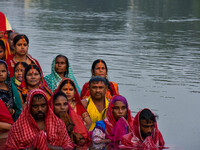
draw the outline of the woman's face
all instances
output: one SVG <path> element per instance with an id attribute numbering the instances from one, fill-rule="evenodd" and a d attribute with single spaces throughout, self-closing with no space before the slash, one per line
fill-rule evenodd
<path id="1" fill-rule="evenodd" d="M 56 57 L 55 64 L 55 71 L 59 74 L 63 74 L 67 71 L 67 67 L 66 60 L 64 57 L 58 57 L 57 59 Z"/>
<path id="2" fill-rule="evenodd" d="M 117 101 L 113 103 L 112 112 L 115 119 L 117 121 L 122 117 L 124 117 L 125 118 L 127 114 L 127 110 L 126 106 L 123 102 L 119 101 Z"/>
<path id="3" fill-rule="evenodd" d="M 75 90 L 73 86 L 69 83 L 66 83 L 61 89 L 62 92 L 66 94 L 67 98 L 70 102 L 71 99 L 72 101 L 75 95 Z"/>
<path id="4" fill-rule="evenodd" d="M 26 75 L 27 85 L 31 87 L 39 86 L 40 79 L 41 77 L 39 73 L 36 69 L 30 69 L 27 73 Z"/>
<path id="5" fill-rule="evenodd" d="M 97 63 L 93 71 L 94 71 L 93 74 L 95 76 L 100 76 L 104 78 L 106 78 L 107 72 L 106 68 L 104 64 L 105 63 L 100 62 L 98 63 Z"/>
<path id="6" fill-rule="evenodd" d="M 0 48 L 0 58 L 2 61 L 5 54 L 5 50 L 1 47 Z"/>
<path id="7" fill-rule="evenodd" d="M 63 112 L 68 112 L 68 104 L 67 99 L 63 96 L 58 96 L 56 100 L 55 100 L 53 105 L 54 107 L 54 113 L 59 117 L 60 117 L 60 113 Z"/>
<path id="8" fill-rule="evenodd" d="M 16 43 L 15 48 L 15 54 L 21 56 L 27 55 L 28 51 L 28 44 L 26 40 L 25 39 L 21 39 Z"/>
<path id="9" fill-rule="evenodd" d="M 25 70 L 24 66 L 21 64 L 20 64 L 15 68 L 14 73 L 14 75 L 17 80 L 21 82 L 23 78 Z"/>
<path id="10" fill-rule="evenodd" d="M 4 64 L 0 64 L 0 83 L 2 83 L 6 81 L 7 77 L 7 70 L 5 65 Z"/>

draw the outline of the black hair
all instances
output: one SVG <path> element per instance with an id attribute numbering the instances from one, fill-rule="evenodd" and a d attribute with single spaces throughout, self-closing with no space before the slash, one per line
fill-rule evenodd
<path id="1" fill-rule="evenodd" d="M 21 63 L 21 65 L 25 68 L 29 65 L 25 62 L 17 62 L 17 63 L 14 68 L 14 72 L 15 70 L 20 63 Z"/>
<path id="2" fill-rule="evenodd" d="M 3 40 L 0 40 L 0 47 L 5 51 L 6 48 L 4 43 Z"/>
<path id="3" fill-rule="evenodd" d="M 97 64 L 101 62 L 100 61 L 105 65 L 106 71 L 107 73 L 108 71 L 108 70 L 106 62 L 102 59 L 98 59 L 94 61 L 92 65 L 91 71 L 94 76 L 93 72 L 94 74 L 94 70 Z M 107 84 L 109 91 L 110 89 L 111 95 L 112 96 L 113 96 L 113 92 L 111 86 L 110 88 L 109 80 L 106 78 L 105 77 L 106 82 L 106 86 Z"/>
<path id="4" fill-rule="evenodd" d="M 55 60 L 55 62 L 57 58 L 63 57 L 64 58 L 66 62 L 66 68 L 67 66 L 66 71 L 64 74 L 65 77 L 66 73 L 68 76 L 69 70 L 69 65 L 68 58 L 65 56 L 60 54 L 56 56 Z"/>
<path id="5" fill-rule="evenodd" d="M 34 69 L 36 69 L 39 73 L 41 77 L 41 73 L 39 67 L 36 65 L 31 65 L 33 64 L 29 65 L 25 68 L 24 78 L 26 85 L 27 83 L 27 81 L 26 76 L 28 71 L 33 68 Z"/>
<path id="6" fill-rule="evenodd" d="M 17 34 L 13 40 L 14 47 L 18 41 L 23 38 L 26 40 L 27 44 L 29 44 L 29 40 L 27 36 L 23 34 L 19 34 L 18 36 Z"/>
<path id="7" fill-rule="evenodd" d="M 67 98 L 66 94 L 61 91 L 58 91 L 58 92 L 54 94 L 53 99 L 53 104 L 54 104 L 56 99 L 60 96 L 62 96 L 66 98 L 67 100 Z"/>
<path id="8" fill-rule="evenodd" d="M 32 99 L 35 98 L 36 99 L 40 99 L 44 97 L 45 98 L 42 94 L 36 94 L 34 95 L 33 95 Z"/>
<path id="9" fill-rule="evenodd" d="M 61 84 L 59 88 L 60 91 L 64 85 L 68 83 L 68 80 L 69 82 L 73 87 L 75 91 L 76 89 L 74 82 L 69 79 L 65 79 L 67 80 L 64 80 Z"/>
<path id="10" fill-rule="evenodd" d="M 140 112 L 139 116 L 139 120 L 141 120 L 142 119 L 147 121 L 148 124 L 150 120 L 151 121 L 156 122 L 156 116 L 148 109 L 144 109 Z"/>
<path id="11" fill-rule="evenodd" d="M 89 82 L 89 86 L 92 84 L 90 83 L 97 82 L 101 82 L 99 81 L 103 82 L 104 82 L 104 83 L 107 87 L 107 84 L 106 79 L 100 76 L 95 76 L 91 78 Z"/>

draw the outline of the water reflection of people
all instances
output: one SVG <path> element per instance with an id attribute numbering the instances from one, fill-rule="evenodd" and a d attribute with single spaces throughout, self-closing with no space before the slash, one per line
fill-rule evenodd
<path id="1" fill-rule="evenodd" d="M 133 118 L 126 99 L 123 96 L 119 95 L 117 96 L 115 96 L 110 100 L 106 114 L 106 118 L 103 120 L 96 122 L 96 125 L 92 135 L 92 140 L 96 145 L 94 146 L 99 146 L 98 144 L 114 142 L 115 143 L 119 143 L 119 140 L 120 142 L 122 136 L 129 133 L 129 132 L 133 130 Z"/>
<path id="2" fill-rule="evenodd" d="M 161 133 L 158 129 L 157 124 L 156 118 L 154 114 L 148 109 L 144 109 L 140 111 L 139 111 L 135 117 L 134 122 L 134 128 L 133 132 L 123 136 L 121 142 L 122 145 L 120 147 L 124 148 L 125 147 L 131 147 L 137 149 L 161 149 L 163 148 L 165 143 Z"/>

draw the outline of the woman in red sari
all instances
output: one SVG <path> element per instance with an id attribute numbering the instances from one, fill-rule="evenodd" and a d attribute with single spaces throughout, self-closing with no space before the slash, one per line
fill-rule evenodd
<path id="1" fill-rule="evenodd" d="M 6 61 L 9 69 L 10 75 L 10 77 L 13 77 L 14 75 L 14 66 L 15 66 L 17 62 L 26 62 L 28 65 L 33 64 L 37 65 L 40 69 L 40 71 L 43 77 L 43 75 L 42 70 L 39 63 L 36 59 L 32 58 L 32 56 L 28 54 L 29 40 L 27 36 L 23 34 L 20 34 L 16 36 L 13 41 L 14 45 L 14 54 L 10 55 L 9 56 Z"/>
<path id="2" fill-rule="evenodd" d="M 82 120 L 78 114 L 74 111 L 70 105 L 69 105 L 67 96 L 62 91 L 59 91 L 55 92 L 51 99 L 50 104 L 52 109 L 58 118 L 60 118 L 66 125 L 67 130 L 70 137 L 73 143 L 77 144 L 77 145 L 81 146 L 85 144 L 89 141 L 89 137 L 87 129 L 86 129 Z"/>
<path id="3" fill-rule="evenodd" d="M 108 81 L 107 72 L 108 74 L 108 69 L 106 64 L 104 60 L 100 59 L 98 59 L 93 62 L 91 70 L 92 76 L 100 76 L 106 79 L 108 87 L 108 89 L 106 93 L 106 97 L 109 99 L 110 99 L 115 95 L 119 95 L 118 86 L 118 84 L 114 82 L 110 81 Z M 86 99 L 88 98 L 90 94 L 89 90 L 88 86 L 89 88 L 89 82 L 86 82 L 83 86 L 81 93 L 81 99 Z"/>
<path id="4" fill-rule="evenodd" d="M 47 85 L 45 81 L 43 76 L 42 75 L 38 66 L 36 65 L 28 65 L 25 70 L 24 76 L 24 80 L 22 81 L 20 86 L 18 88 L 19 93 L 21 98 L 21 102 L 23 107 L 25 106 L 25 102 L 27 101 L 27 97 L 30 91 L 34 89 L 40 89 L 44 91 L 45 91 L 46 95 L 48 99 L 49 100 L 50 100 L 52 93 L 48 86 Z"/>
<path id="5" fill-rule="evenodd" d="M 60 83 L 57 89 L 56 88 L 56 92 L 59 91 L 61 91 L 66 94 L 68 102 L 71 107 L 81 118 L 84 122 L 85 125 L 88 130 L 92 122 L 90 117 L 87 111 L 81 102 L 79 94 L 74 82 L 69 78 L 64 78 Z"/>

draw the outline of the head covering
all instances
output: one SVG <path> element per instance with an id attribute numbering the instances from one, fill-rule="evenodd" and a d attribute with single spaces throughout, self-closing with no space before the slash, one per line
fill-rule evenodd
<path id="1" fill-rule="evenodd" d="M 73 131 L 80 134 L 81 134 L 87 141 L 89 137 L 88 132 L 84 124 L 82 119 L 80 117 L 72 108 L 68 102 L 68 113 L 74 124 L 75 125 Z M 51 98 L 50 102 L 50 106 L 54 112 L 53 98 L 54 96 L 58 91 L 59 90 L 56 90 Z"/>
<path id="2" fill-rule="evenodd" d="M 144 140 L 141 134 L 140 127 L 140 122 L 139 118 L 140 114 L 144 109 L 143 109 L 137 113 L 135 117 L 134 122 L 133 124 L 134 128 L 133 132 L 128 134 L 124 136 L 123 137 L 121 141 L 122 145 L 121 148 L 130 147 L 146 149 L 155 149 L 164 148 L 164 145 L 165 143 L 161 133 L 158 129 L 157 125 L 157 121 L 155 120 L 154 124 L 154 128 L 152 132 L 152 135 L 147 137 Z M 150 111 L 152 111 L 147 108 L 144 108 Z"/>
<path id="3" fill-rule="evenodd" d="M 5 81 L 8 87 L 8 91 L 9 97 L 8 101 L 4 101 L 5 104 L 8 104 L 12 109 L 13 107 L 14 100 L 13 97 L 12 88 L 11 81 L 9 75 L 8 67 L 5 61 L 1 60 L 0 59 L 0 64 L 4 64 L 6 67 L 7 73 L 7 77 L 6 81 Z M 3 96 L 1 93 L 0 98 L 1 100 L 1 96 Z"/>
<path id="4" fill-rule="evenodd" d="M 76 107 L 77 113 L 80 117 L 81 115 L 81 118 L 83 118 L 82 114 L 83 116 L 83 113 L 87 112 L 87 111 L 81 102 L 81 100 L 77 89 L 75 84 L 72 79 L 68 78 L 64 78 L 60 83 L 56 90 L 55 89 L 55 93 L 58 92 L 62 83 L 67 80 L 71 81 L 75 86 L 75 92 L 74 99 L 75 97 Z"/>
<path id="5" fill-rule="evenodd" d="M 109 135 L 110 133 L 111 135 L 111 132 L 113 128 L 116 124 L 116 121 L 113 115 L 112 110 L 113 105 L 116 101 L 120 101 L 124 103 L 126 105 L 127 109 L 127 115 L 126 119 L 128 123 L 130 131 L 134 130 L 133 129 L 133 121 L 134 119 L 131 114 L 131 110 L 129 108 L 126 98 L 120 95 L 116 95 L 112 97 L 109 103 L 106 114 L 106 119 L 104 119 L 104 121 L 106 125 L 106 129 Z"/>
<path id="6" fill-rule="evenodd" d="M 44 96 L 46 101 L 47 101 L 46 93 L 42 90 L 38 89 L 35 89 L 29 92 L 27 103 L 24 109 L 18 119 L 12 127 L 10 131 L 7 139 L 6 144 L 7 149 L 24 149 L 32 146 L 38 149 L 41 149 L 48 150 L 47 143 L 54 146 L 58 146 L 67 149 L 73 148 L 73 144 L 72 144 L 68 134 L 64 123 L 58 118 L 55 115 L 49 106 L 48 104 L 47 107 L 47 112 L 45 118 L 45 131 L 39 129 L 39 128 L 36 122 L 31 114 L 31 104 L 34 95 L 40 94 Z"/>
<path id="7" fill-rule="evenodd" d="M 62 79 L 57 73 L 55 70 L 55 65 L 56 57 L 55 57 L 52 62 L 51 69 L 51 74 L 50 74 L 46 76 L 45 75 L 45 79 L 47 83 L 47 84 L 53 92 L 56 88 L 57 88 Z M 71 63 L 67 63 L 69 64 L 68 69 L 68 74 L 65 75 L 66 78 L 69 78 L 73 80 L 75 84 L 79 94 L 80 94 L 80 87 L 79 87 L 77 82 L 74 76 L 72 68 L 70 64 Z"/>

